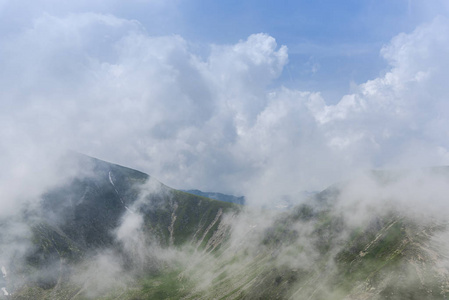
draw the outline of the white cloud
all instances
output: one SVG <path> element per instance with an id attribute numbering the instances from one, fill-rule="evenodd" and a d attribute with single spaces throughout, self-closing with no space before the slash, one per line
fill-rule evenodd
<path id="1" fill-rule="evenodd" d="M 344 96 L 336 105 L 330 105 L 317 93 L 270 86 L 288 62 L 287 47 L 277 45 L 274 38 L 266 34 L 255 34 L 233 45 L 212 45 L 209 55 L 196 55 L 190 42 L 177 35 L 152 37 L 139 22 L 97 13 L 74 13 L 62 17 L 49 14 L 40 15 L 31 26 L 3 41 L 0 47 L 1 125 L 2 151 L 10 161 L 20 161 L 26 147 L 43 154 L 49 149 L 66 147 L 98 157 L 140 169 L 175 187 L 204 189 L 247 194 L 253 199 L 274 199 L 282 195 L 295 195 L 304 189 L 318 189 L 360 169 L 395 165 L 408 166 L 447 163 L 448 135 L 447 73 L 449 62 L 449 21 L 442 16 L 410 33 L 396 37 L 380 51 L 392 67 L 386 73 L 357 87 L 354 94 Z"/>

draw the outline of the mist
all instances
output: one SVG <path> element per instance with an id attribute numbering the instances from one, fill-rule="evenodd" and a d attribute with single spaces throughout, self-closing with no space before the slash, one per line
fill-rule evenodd
<path id="1" fill-rule="evenodd" d="M 134 290 L 147 274 L 157 276 L 173 269 L 191 295 L 216 296 L 230 287 L 242 286 L 258 295 L 250 280 L 269 278 L 312 276 L 309 284 L 290 287 L 292 291 L 305 290 L 306 297 L 337 297 L 341 291 L 333 289 L 333 281 L 340 271 L 338 263 L 356 231 L 388 230 L 399 223 L 409 235 L 408 224 L 413 221 L 424 234 L 415 240 L 426 262 L 441 266 L 440 273 L 447 277 L 447 258 L 436 253 L 447 253 L 449 242 L 446 231 L 448 183 L 445 167 L 449 162 L 449 109 L 447 100 L 449 69 L 449 8 L 443 0 L 430 4 L 410 0 L 398 16 L 403 24 L 390 31 L 381 21 L 364 6 L 357 18 L 364 19 L 363 26 L 335 26 L 338 30 L 360 27 L 360 31 L 348 31 L 348 41 L 340 41 L 340 35 L 322 36 L 323 40 L 340 42 L 319 44 L 319 28 L 298 40 L 287 38 L 303 31 L 280 33 L 281 23 L 268 27 L 258 24 L 235 30 L 229 27 L 220 35 L 191 21 L 196 2 L 181 5 L 175 1 L 69 2 L 65 5 L 46 0 L 24 5 L 23 1 L 0 1 L 0 165 L 4 167 L 0 177 L 0 266 L 5 268 L 4 281 L 18 289 L 24 280 L 14 276 L 27 268 L 25 261 L 34 253 L 51 253 L 48 264 L 32 281 L 52 285 L 82 286 L 79 295 L 95 299 L 115 290 Z M 84 199 L 77 194 L 88 180 L 95 182 L 85 192 L 102 192 L 115 201 L 117 221 L 111 222 L 105 237 L 71 243 L 58 236 L 84 256 L 73 255 L 68 270 L 53 250 L 41 249 L 32 241 L 37 229 L 43 241 L 63 226 Z M 245 196 L 247 206 L 238 212 L 218 212 L 194 239 L 176 248 L 173 238 L 179 206 L 168 187 L 179 189 L 197 189 Z M 110 173 L 98 179 L 92 164 L 73 159 L 73 153 L 81 153 L 148 173 L 151 177 L 143 182 L 129 183 L 130 194 L 123 195 Z M 328 92 L 332 84 L 317 81 L 324 73 L 343 74 L 348 66 L 326 62 L 350 60 L 350 65 L 373 60 L 373 52 L 382 67 L 364 66 L 370 71 L 352 70 L 355 75 L 332 93 Z M 149 228 L 148 214 L 166 211 L 171 228 Z M 419 264 L 414 261 L 404 267 L 407 285 L 416 281 L 410 273 Z M 275 207 L 283 200 L 300 205 L 286 211 Z M 65 192 L 56 200 L 47 195 L 59 188 Z M 97 247 L 93 252 L 83 249 L 93 240 Z M 313 217 L 304 217 L 303 207 L 310 207 Z M 264 274 L 264 262 L 275 270 Z M 169 233 L 169 240 L 161 239 L 166 229 Z M 106 181 L 107 189 L 94 190 Z M 301 298 L 297 292 L 287 297 Z M 339 94 L 337 100 L 326 96 Z M 323 281 L 319 289 L 314 282 Z"/>
<path id="2" fill-rule="evenodd" d="M 37 161 L 36 148 L 44 154 L 58 148 L 69 149 L 138 169 L 154 175 L 170 186 L 183 189 L 194 188 L 247 196 L 250 202 L 270 201 L 282 195 L 293 196 L 305 191 L 317 191 L 341 179 L 371 168 L 416 167 L 448 164 L 446 107 L 447 40 L 448 22 L 445 16 L 437 17 L 409 32 L 398 34 L 376 50 L 388 66 L 376 77 L 352 86 L 351 90 L 336 103 L 324 98 L 319 90 L 299 90 L 276 82 L 289 66 L 289 45 L 282 45 L 267 33 L 256 33 L 227 44 L 197 45 L 179 35 L 151 35 L 141 23 L 109 14 L 87 12 L 64 15 L 47 13 L 37 14 L 32 23 L 23 26 L 3 40 L 1 48 L 2 124 L 2 157 L 9 162 L 22 160 L 28 155 L 31 162 Z M 269 190 L 260 191 L 253 186 L 263 186 L 277 181 Z"/>
<path id="3" fill-rule="evenodd" d="M 387 275 L 381 279 L 373 279 L 367 287 L 354 287 L 350 294 L 357 298 L 363 289 L 371 299 L 382 299 L 383 290 L 370 291 L 371 287 L 390 286 L 400 277 L 400 285 L 407 289 L 420 284 L 432 285 L 449 274 L 446 254 L 449 243 L 447 236 L 447 216 L 448 172 L 447 167 L 412 169 L 378 170 L 361 173 L 356 177 L 338 182 L 287 210 L 248 205 L 235 211 L 213 213 L 210 224 L 199 222 L 197 232 L 203 227 L 203 233 L 196 233 L 185 243 L 177 244 L 176 225 L 185 222 L 177 206 L 182 204 L 171 189 L 154 178 L 137 174 L 142 180 L 132 179 L 127 193 L 125 177 L 118 171 L 137 172 L 72 153 L 50 164 L 52 170 L 69 175 L 61 177 L 25 208 L 19 205 L 16 213 L 2 219 L 2 266 L 5 270 L 9 291 L 13 296 L 25 282 L 38 284 L 44 293 L 46 287 L 53 287 L 52 296 L 63 297 L 62 291 L 71 297 L 84 297 L 95 299 L 109 295 L 141 295 L 140 284 L 145 281 L 148 290 L 165 289 L 165 275 L 181 284 L 173 290 L 191 298 L 210 298 L 225 294 L 232 287 L 245 295 L 277 295 L 282 298 L 315 299 L 322 297 L 343 298 L 348 292 L 338 284 L 346 267 L 345 260 L 352 256 L 352 265 L 357 266 L 391 234 L 398 230 L 405 235 L 394 245 L 406 258 L 409 253 L 419 252 L 421 262 L 410 260 L 382 271 Z M 99 240 L 93 242 L 96 247 L 83 250 L 88 244 L 84 237 L 70 232 L 70 214 L 89 202 L 91 195 L 117 193 L 116 204 L 120 209 L 117 222 L 112 222 L 106 236 L 97 236 L 95 226 L 90 229 Z M 163 214 L 171 219 L 169 227 L 154 227 L 149 218 Z M 67 235 L 60 230 L 64 230 L 72 236 L 57 243 L 71 249 L 68 257 L 61 256 L 52 243 Z M 31 266 L 37 270 L 25 281 L 16 275 Z M 203 240 L 216 221 L 219 225 L 203 245 Z M 419 277 L 426 272 L 436 272 L 440 277 Z M 52 242 L 42 249 L 36 237 L 44 243 Z M 88 188 L 77 191 L 79 185 L 88 184 Z M 165 239 L 161 230 L 169 231 Z M 105 215 L 113 214 L 114 209 Z"/>

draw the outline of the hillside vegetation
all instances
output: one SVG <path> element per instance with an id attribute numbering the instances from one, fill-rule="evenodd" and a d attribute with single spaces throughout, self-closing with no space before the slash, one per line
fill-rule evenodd
<path id="1" fill-rule="evenodd" d="M 43 195 L 39 212 L 27 211 L 31 246 L 23 257 L 17 256 L 7 266 L 6 286 L 10 294 L 1 297 L 11 299 L 302 299 L 447 299 L 449 292 L 447 245 L 447 221 L 439 215 L 430 217 L 421 210 L 409 210 L 400 205 L 393 205 L 393 196 L 406 194 L 406 206 L 417 206 L 408 192 L 396 188 L 403 175 L 374 172 L 366 182 L 344 183 L 330 187 L 297 207 L 285 212 L 252 209 L 175 190 L 138 171 L 86 157 L 79 157 L 80 163 L 90 170 L 85 176 L 78 176 L 65 185 L 52 189 Z M 439 183 L 446 187 L 447 179 L 444 172 L 437 172 Z M 418 180 L 424 187 L 427 183 L 422 178 Z"/>

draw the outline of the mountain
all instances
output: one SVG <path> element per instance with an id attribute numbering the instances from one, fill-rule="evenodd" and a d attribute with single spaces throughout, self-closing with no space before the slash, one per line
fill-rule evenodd
<path id="1" fill-rule="evenodd" d="M 236 196 L 230 195 L 214 192 L 205 192 L 195 189 L 193 190 L 183 190 L 183 191 L 188 193 L 213 199 L 226 202 L 234 203 L 238 204 L 243 205 L 245 204 L 245 200 L 244 196 Z"/>
<path id="2" fill-rule="evenodd" d="M 222 214 L 239 211 L 239 207 L 229 203 L 217 201 L 175 190 L 166 186 L 144 173 L 124 167 L 81 155 L 76 155 L 75 160 L 78 167 L 85 171 L 64 184 L 51 189 L 42 195 L 39 206 L 25 209 L 22 215 L 22 225 L 28 227 L 30 234 L 25 238 L 30 241 L 26 253 L 18 258 L 15 254 L 4 269 L 8 270 L 3 284 L 6 292 L 2 296 L 13 299 L 60 299 L 81 298 L 83 282 L 74 285 L 70 281 L 76 268 L 100 253 L 109 252 L 113 253 L 113 259 L 119 260 L 123 270 L 140 268 L 145 271 L 158 269 L 150 260 L 135 257 L 134 249 L 127 249 L 129 242 L 125 239 L 138 237 L 142 247 L 153 244 L 160 248 L 176 247 L 188 243 L 194 247 L 201 247 L 202 251 L 210 251 L 219 247 L 228 229 L 222 222 Z M 141 222 L 142 228 L 127 228 L 135 222 Z M 3 231 L 1 236 L 3 241 L 9 233 Z"/>
<path id="3" fill-rule="evenodd" d="M 84 156 L 77 156 L 77 163 L 86 171 L 44 193 L 38 205 L 23 211 L 23 226 L 30 229 L 28 236 L 15 236 L 27 245 L 23 255 L 11 255 L 9 261 L 2 266 L 3 278 L 0 282 L 9 295 L 1 295 L 5 299 L 291 299 L 447 299 L 449 295 L 449 237 L 446 199 L 449 189 L 449 176 L 446 168 L 416 172 L 374 172 L 349 181 L 333 185 L 300 204 L 286 211 L 245 207 L 171 189 L 144 173 Z M 8 231 L 10 242 L 15 235 L 3 221 L 0 241 L 5 241 Z"/>

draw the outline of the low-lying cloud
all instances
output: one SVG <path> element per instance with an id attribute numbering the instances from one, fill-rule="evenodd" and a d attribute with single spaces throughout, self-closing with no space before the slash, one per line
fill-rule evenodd
<path id="1" fill-rule="evenodd" d="M 42 195 L 51 187 L 63 184 L 78 174 L 78 169 L 68 163 L 55 163 L 67 148 L 144 171 L 177 188 L 194 188 L 245 195 L 249 204 L 266 204 L 281 199 L 298 197 L 305 190 L 313 191 L 371 168 L 409 168 L 449 164 L 449 112 L 447 79 L 449 75 L 449 18 L 440 16 L 408 33 L 400 33 L 378 51 L 390 66 L 377 77 L 353 88 L 353 92 L 331 106 L 318 91 L 305 91 L 275 85 L 288 63 L 288 45 L 278 45 L 275 38 L 265 33 L 257 33 L 228 45 L 198 45 L 178 35 L 155 35 L 140 22 L 109 13 L 85 12 L 81 3 L 76 12 L 68 14 L 48 13 L 31 14 L 32 18 L 11 32 L 1 30 L 0 55 L 0 165 L 4 168 L 0 178 L 0 219 L 9 221 L 8 233 L 1 236 L 3 246 L 0 261 L 8 261 L 15 254 L 24 255 L 29 248 L 29 228 L 23 225 L 21 212 L 37 207 Z M 374 213 L 382 213 L 385 208 L 401 210 L 416 219 L 443 220 L 448 208 L 444 200 L 447 193 L 445 177 L 412 174 L 386 187 L 363 175 L 343 190 L 336 209 L 352 227 L 362 224 Z M 115 230 L 116 241 L 141 264 L 161 260 L 172 261 L 179 253 L 163 253 L 155 244 L 150 253 L 141 232 L 142 216 L 138 214 L 139 200 L 124 216 L 120 227 Z M 256 252 L 257 244 L 275 217 L 248 212 L 241 217 L 225 216 L 232 225 L 230 246 Z M 123 261 L 108 264 L 116 254 L 106 251 L 96 255 L 80 276 L 84 281 L 90 273 L 104 269 L 110 276 L 88 295 L 95 297 L 124 279 Z M 313 251 L 305 247 L 303 254 L 295 257 L 294 265 L 303 265 L 315 257 Z M 287 262 L 292 249 L 287 246 L 279 251 Z M 301 227 L 299 231 L 306 240 L 310 228 Z M 0 10 L 8 6 L 0 1 Z"/>
<path id="2" fill-rule="evenodd" d="M 171 186 L 182 188 L 192 187 L 247 195 L 249 202 L 259 202 L 263 193 L 267 202 L 282 196 L 294 196 L 305 190 L 316 190 L 356 171 L 377 167 L 420 166 L 446 164 L 448 160 L 446 101 L 447 89 L 444 82 L 448 68 L 448 18 L 439 17 L 409 33 L 400 34 L 379 51 L 391 66 L 384 74 L 361 85 L 351 94 L 345 95 L 336 105 L 328 105 L 319 93 L 271 86 L 288 62 L 287 47 L 277 45 L 274 38 L 266 34 L 255 34 L 232 45 L 211 45 L 206 54 L 198 55 L 193 44 L 179 36 L 150 36 L 139 22 L 97 13 L 74 13 L 64 17 L 42 14 L 31 25 L 4 40 L 0 46 L 2 74 L 0 78 L 2 105 L 1 117 L 2 159 L 16 163 L 31 153 L 45 153 L 48 149 L 68 148 L 140 169 L 152 174 Z"/>

